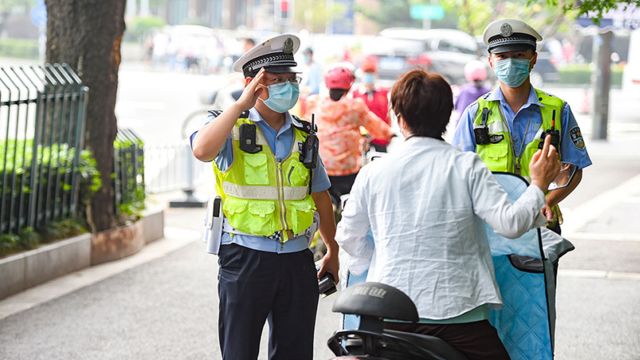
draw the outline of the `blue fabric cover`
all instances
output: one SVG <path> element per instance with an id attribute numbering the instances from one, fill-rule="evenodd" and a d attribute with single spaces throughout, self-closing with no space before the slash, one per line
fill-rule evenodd
<path id="1" fill-rule="evenodd" d="M 518 239 L 507 239 L 497 234 L 485 223 L 485 229 L 491 248 L 496 276 L 503 302 L 503 308 L 490 309 L 489 320 L 496 329 L 512 360 L 520 360 L 529 359 L 544 360 L 553 358 L 551 325 L 547 298 L 547 286 L 544 272 L 537 273 L 524 271 L 517 269 L 510 260 L 508 254 L 513 254 L 531 257 L 539 259 L 543 258 L 542 251 L 542 243 L 537 229 L 531 230 Z M 511 201 L 515 201 L 527 187 L 526 182 L 519 177 L 507 174 L 496 174 L 496 178 L 508 194 Z M 550 270 L 549 261 L 543 261 L 545 270 Z M 552 300 L 554 295 L 553 287 L 549 294 Z"/>

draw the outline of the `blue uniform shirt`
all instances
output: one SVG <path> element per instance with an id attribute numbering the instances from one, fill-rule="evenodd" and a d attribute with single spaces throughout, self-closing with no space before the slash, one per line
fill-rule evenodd
<path id="1" fill-rule="evenodd" d="M 221 245 L 231 244 L 232 243 L 256 250 L 269 252 L 284 253 L 288 253 L 297 252 L 308 248 L 311 237 L 311 230 L 303 235 L 293 238 L 282 244 L 278 241 L 274 239 L 259 236 L 233 235 L 224 232 L 221 241 Z M 289 113 L 285 113 L 285 123 L 278 132 L 265 122 L 254 107 L 249 112 L 248 118 L 253 121 L 259 126 L 263 133 L 265 138 L 278 161 L 280 161 L 288 157 L 292 148 L 293 138 L 292 119 Z M 328 190 L 330 186 L 330 182 L 323 165 L 320 160 L 316 169 L 314 169 L 312 179 L 312 192 L 320 192 Z M 215 159 L 215 161 L 220 170 L 225 171 L 233 161 L 232 138 L 230 134 L 229 136 Z M 190 138 L 192 144 L 198 132 L 194 132 Z M 209 121 L 215 121 L 215 119 L 210 118 Z"/>
<path id="2" fill-rule="evenodd" d="M 513 141 L 516 156 L 520 157 L 529 142 L 533 141 L 536 134 L 542 123 L 539 107 L 542 106 L 537 97 L 534 88 L 532 87 L 527 101 L 518 112 L 514 113 L 506 101 L 499 87 L 487 95 L 487 101 L 499 100 L 501 109 L 509 128 Z M 578 125 L 569 105 L 565 102 L 561 116 L 561 136 L 560 149 L 562 161 L 573 164 L 579 169 L 585 168 L 592 163 L 588 154 Z M 475 152 L 476 148 L 473 125 L 478 109 L 478 105 L 476 101 L 466 108 L 459 121 L 452 141 L 453 145 L 464 151 L 471 151 Z"/>

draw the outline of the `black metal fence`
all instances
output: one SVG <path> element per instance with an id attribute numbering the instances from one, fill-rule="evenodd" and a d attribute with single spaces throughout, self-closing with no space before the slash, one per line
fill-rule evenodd
<path id="1" fill-rule="evenodd" d="M 144 205 L 145 193 L 144 162 L 144 144 L 141 138 L 131 129 L 119 129 L 114 144 L 114 185 L 116 214 L 120 214 L 123 212 L 131 213 L 141 209 Z"/>
<path id="2" fill-rule="evenodd" d="M 83 145 L 85 119 L 88 89 L 66 63 L 42 66 L 0 67 L 0 233 L 16 233 L 24 227 L 40 228 L 49 221 L 74 216 L 78 210 L 80 152 Z"/>

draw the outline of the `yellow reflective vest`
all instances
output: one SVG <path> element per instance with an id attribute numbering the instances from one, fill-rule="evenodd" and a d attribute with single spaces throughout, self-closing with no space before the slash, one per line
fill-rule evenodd
<path id="1" fill-rule="evenodd" d="M 224 216 L 232 227 L 242 233 L 258 236 L 269 236 L 281 231 L 280 241 L 285 242 L 291 237 L 302 234 L 311 226 L 314 216 L 315 204 L 309 193 L 311 177 L 310 171 L 300 160 L 299 144 L 304 143 L 308 133 L 292 125 L 294 139 L 289 156 L 282 161 L 277 161 L 259 126 L 247 118 L 239 118 L 232 131 L 232 141 L 233 161 L 226 171 L 220 170 L 215 162 L 213 166 L 216 180 L 216 192 L 221 197 Z M 240 126 L 244 124 L 256 125 L 256 144 L 262 148 L 255 153 L 244 152 L 240 147 Z"/>
<path id="2" fill-rule="evenodd" d="M 564 105 L 564 101 L 552 95 L 546 93 L 538 89 L 534 89 L 541 104 L 540 111 L 542 123 L 532 141 L 527 143 L 520 156 L 516 156 L 515 148 L 521 144 L 514 144 L 513 139 L 510 134 L 509 127 L 500 107 L 499 100 L 489 101 L 484 96 L 477 100 L 478 108 L 474 121 L 474 129 L 484 126 L 482 112 L 485 108 L 489 110 L 486 125 L 489 130 L 489 137 L 495 141 L 485 145 L 476 144 L 476 152 L 490 170 L 494 172 L 505 172 L 517 174 L 530 181 L 530 175 L 529 164 L 539 145 L 542 140 L 541 136 L 543 132 L 552 129 L 558 130 L 562 140 L 562 112 Z M 562 223 L 562 215 L 558 206 L 552 208 L 554 215 L 554 222 Z M 557 149 L 559 154 L 561 149 Z"/>
<path id="3" fill-rule="evenodd" d="M 562 135 L 561 120 L 564 101 L 556 97 L 535 89 L 536 94 L 541 104 L 540 109 L 542 123 L 532 141 L 527 143 L 520 156 L 516 156 L 516 147 L 521 144 L 514 144 L 510 133 L 508 124 L 503 114 L 498 100 L 487 101 L 485 96 L 478 100 L 478 109 L 474 121 L 474 129 L 483 127 L 482 110 L 486 108 L 489 110 L 486 126 L 488 127 L 490 137 L 495 141 L 485 145 L 476 144 L 476 152 L 490 170 L 496 172 L 505 172 L 518 174 L 530 181 L 529 164 L 541 141 L 542 132 L 554 128 Z M 555 122 L 553 116 L 555 110 Z"/>

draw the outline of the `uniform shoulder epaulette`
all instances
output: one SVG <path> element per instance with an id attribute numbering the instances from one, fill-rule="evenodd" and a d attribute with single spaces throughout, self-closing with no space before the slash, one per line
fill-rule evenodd
<path id="1" fill-rule="evenodd" d="M 209 112 L 208 110 L 209 117 L 214 118 L 218 117 L 223 111 L 221 110 L 210 110 Z"/>
<path id="2" fill-rule="evenodd" d="M 210 110 L 208 111 L 209 117 L 214 118 L 218 117 L 224 111 L 220 110 Z M 249 115 L 249 111 L 244 111 L 240 114 L 239 118 L 247 118 Z"/>
<path id="3" fill-rule="evenodd" d="M 302 119 L 295 115 L 292 115 L 292 125 L 300 130 L 305 131 L 303 132 L 310 133 L 311 131 L 311 123 Z"/>

